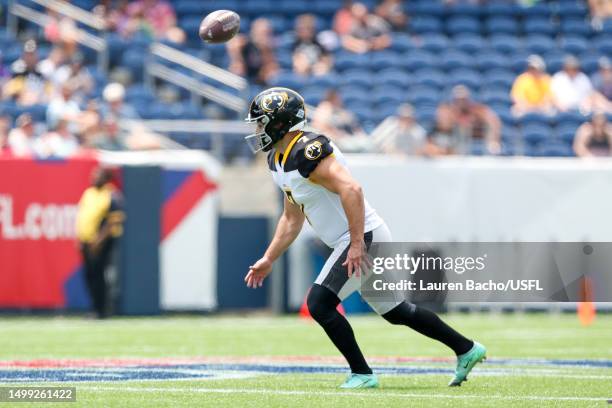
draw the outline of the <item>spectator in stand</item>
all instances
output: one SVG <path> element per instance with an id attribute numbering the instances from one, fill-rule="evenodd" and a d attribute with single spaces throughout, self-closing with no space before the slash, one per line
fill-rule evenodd
<path id="1" fill-rule="evenodd" d="M 57 12 L 47 8 L 47 13 L 49 18 L 44 28 L 45 39 L 50 42 L 62 48 L 67 56 L 71 56 L 76 50 L 78 46 L 77 38 L 79 37 L 78 28 L 74 20 L 69 17 L 61 15 Z"/>
<path id="2" fill-rule="evenodd" d="M 575 153 L 578 157 L 612 156 L 612 124 L 608 122 L 605 113 L 598 112 L 592 115 L 591 121 L 585 123 L 580 126 L 576 133 L 573 146 Z"/>
<path id="3" fill-rule="evenodd" d="M 126 132 L 122 131 L 116 119 L 111 116 L 104 121 L 101 131 L 94 141 L 94 146 L 99 149 L 105 150 L 118 151 L 127 149 L 126 140 L 128 136 Z"/>
<path id="4" fill-rule="evenodd" d="M 385 49 L 391 45 L 391 38 L 389 34 L 390 28 L 388 24 L 380 17 L 369 13 L 366 6 L 361 3 L 356 3 L 351 6 L 352 22 L 350 31 L 346 34 L 342 36 L 342 44 L 344 48 L 352 52 L 359 53 Z"/>
<path id="5" fill-rule="evenodd" d="M 4 63 L 2 50 L 0 50 L 0 99 L 3 99 L 3 90 L 5 83 L 9 80 L 11 76 L 11 72 L 9 68 Z"/>
<path id="6" fill-rule="evenodd" d="M 185 40 L 185 33 L 176 25 L 177 21 L 175 12 L 172 6 L 169 2 L 162 0 L 138 0 L 130 3 L 127 7 L 127 13 L 131 20 L 126 27 L 128 36 L 140 30 L 147 32 L 153 39 L 168 40 L 177 43 L 183 43 Z"/>
<path id="7" fill-rule="evenodd" d="M 347 35 L 350 31 L 353 23 L 353 16 L 351 10 L 353 4 L 353 0 L 344 0 L 343 5 L 335 14 L 333 20 L 333 31 L 339 36 Z"/>
<path id="8" fill-rule="evenodd" d="M 54 77 L 58 69 L 65 63 L 66 59 L 66 55 L 64 51 L 63 47 L 55 45 L 51 50 L 48 57 L 40 62 L 38 65 L 39 70 L 46 80 L 53 82 Z M 53 89 L 59 92 L 59 86 L 58 89 Z M 54 86 L 57 84 L 53 84 Z"/>
<path id="9" fill-rule="evenodd" d="M 5 152 L 8 148 L 8 137 L 10 128 L 11 120 L 9 116 L 5 115 L 0 115 L 0 155 Z"/>
<path id="10" fill-rule="evenodd" d="M 84 103 L 92 92 L 94 87 L 94 80 L 90 72 L 84 65 L 84 58 L 81 53 L 77 52 L 71 58 L 68 63 L 64 64 L 57 69 L 52 79 L 53 83 L 57 87 L 64 83 L 69 81 L 73 84 L 74 98 L 80 103 Z"/>
<path id="11" fill-rule="evenodd" d="M 69 125 L 68 121 L 64 119 L 60 119 L 57 124 L 54 130 L 47 132 L 40 136 L 37 143 L 37 153 L 42 157 L 52 157 L 65 158 L 76 154 L 79 149 L 79 142 L 69 129 Z"/>
<path id="12" fill-rule="evenodd" d="M 580 71 L 580 65 L 578 59 L 573 56 L 567 56 L 564 61 L 563 70 L 554 75 L 551 82 L 551 89 L 553 94 L 554 102 L 559 111 L 579 110 L 586 113 L 598 110 L 611 111 L 610 104 L 602 95 L 595 91 L 591 82 L 587 75 Z"/>
<path id="13" fill-rule="evenodd" d="M 376 14 L 390 24 L 393 31 L 405 31 L 407 26 L 408 18 L 405 12 L 403 2 L 400 0 L 383 0 L 377 7 L 375 11 Z"/>
<path id="14" fill-rule="evenodd" d="M 612 64 L 608 57 L 601 57 L 599 60 L 599 71 L 593 75 L 592 82 L 595 89 L 598 92 L 607 99 L 608 102 L 612 101 Z"/>
<path id="15" fill-rule="evenodd" d="M 124 101 L 125 91 L 124 86 L 119 83 L 110 83 L 104 88 L 103 93 L 104 104 L 100 108 L 102 115 L 103 121 L 111 115 L 119 120 L 124 119 L 137 119 L 139 117 L 135 109 L 129 104 Z"/>
<path id="16" fill-rule="evenodd" d="M 50 85 L 45 79 L 38 66 L 38 55 L 36 42 L 32 40 L 27 40 L 24 45 L 22 56 L 11 65 L 12 78 L 5 84 L 3 91 L 3 97 L 15 100 L 18 104 L 27 106 L 28 105 L 43 103 L 47 102 L 52 89 Z"/>
<path id="17" fill-rule="evenodd" d="M 373 133 L 376 135 L 374 143 L 377 145 L 379 151 L 389 154 L 406 155 L 421 155 L 426 142 L 426 132 L 424 128 L 418 124 L 414 117 L 414 110 L 412 106 L 408 104 L 404 104 L 399 107 L 396 115 L 389 117 L 382 122 Z"/>
<path id="18" fill-rule="evenodd" d="M 243 35 L 238 35 L 226 44 L 230 58 L 230 71 L 238 75 L 246 76 L 248 80 L 255 83 L 264 85 L 278 72 L 279 68 L 274 51 L 275 47 L 275 43 L 271 26 L 268 20 L 264 18 L 259 18 L 252 22 L 249 38 Z"/>
<path id="19" fill-rule="evenodd" d="M 452 98 L 450 102 L 440 104 L 437 110 L 435 127 L 430 139 L 431 143 L 439 147 L 439 153 L 448 154 L 466 153 L 469 145 L 472 141 L 481 141 L 485 143 L 488 153 L 497 154 L 500 150 L 501 123 L 496 113 L 486 106 L 472 100 L 470 90 L 463 85 L 457 85 L 452 90 Z"/>
<path id="20" fill-rule="evenodd" d="M 36 138 L 34 124 L 32 118 L 29 114 L 25 113 L 19 116 L 16 121 L 16 127 L 9 132 L 8 137 L 8 146 L 12 154 L 18 157 L 31 156 L 35 154 L 36 148 Z"/>
<path id="21" fill-rule="evenodd" d="M 324 98 L 317 107 L 313 115 L 313 126 L 326 135 L 337 141 L 349 138 L 356 135 L 363 135 L 364 133 L 356 117 L 349 111 L 345 109 L 340 94 L 335 90 L 329 90 Z"/>
<path id="22" fill-rule="evenodd" d="M 592 22 L 593 27 L 598 30 L 602 29 L 603 21 L 612 18 L 612 2 L 609 0 L 588 0 Z"/>
<path id="23" fill-rule="evenodd" d="M 511 94 L 514 103 L 513 110 L 514 114 L 518 116 L 531 112 L 538 112 L 546 114 L 552 114 L 554 110 L 551 88 L 551 79 L 545 70 L 545 64 L 542 58 L 537 55 L 532 55 L 527 58 L 527 70 L 516 78 L 512 87 Z"/>
<path id="24" fill-rule="evenodd" d="M 47 124 L 49 129 L 55 129 L 58 124 L 61 120 L 69 122 L 72 131 L 76 131 L 80 128 L 81 110 L 77 101 L 74 97 L 75 85 L 69 81 L 61 85 L 61 91 L 59 95 L 52 99 L 48 106 L 46 116 Z"/>
<path id="25" fill-rule="evenodd" d="M 332 60 L 329 53 L 319 42 L 316 37 L 316 20 L 314 15 L 310 14 L 303 14 L 296 19 L 295 32 L 295 41 L 292 46 L 293 54 L 293 69 L 295 73 L 302 75 L 323 75 L 330 71 L 332 64 Z"/>

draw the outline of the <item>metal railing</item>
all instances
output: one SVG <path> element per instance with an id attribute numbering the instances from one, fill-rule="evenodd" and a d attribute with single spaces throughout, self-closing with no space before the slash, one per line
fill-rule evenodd
<path id="1" fill-rule="evenodd" d="M 56 0 L 31 0 L 31 1 L 64 15 L 95 29 L 102 30 L 105 28 L 105 23 L 101 18 L 85 10 L 65 2 Z M 51 17 L 46 14 L 13 0 L 9 6 L 7 20 L 8 29 L 13 35 L 17 36 L 17 18 L 22 18 L 31 22 L 39 26 L 44 27 L 50 22 Z M 95 50 L 98 54 L 97 64 L 100 69 L 106 71 L 108 67 L 108 49 L 106 39 L 88 32 L 80 28 L 76 28 L 77 35 L 76 40 L 79 44 Z"/>

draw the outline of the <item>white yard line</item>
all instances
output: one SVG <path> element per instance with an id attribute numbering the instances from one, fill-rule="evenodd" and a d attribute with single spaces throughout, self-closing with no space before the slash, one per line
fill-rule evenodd
<path id="1" fill-rule="evenodd" d="M 474 395 L 430 394 L 411 393 L 383 392 L 376 391 L 370 392 L 361 392 L 339 391 L 335 392 L 327 391 L 308 391 L 267 389 L 201 388 L 139 387 L 92 386 L 79 386 L 76 388 L 97 392 L 113 391 L 130 392 L 137 392 L 184 393 L 186 392 L 208 394 L 206 393 L 227 394 L 255 394 L 274 395 L 339 396 L 362 397 L 374 397 L 421 398 L 425 399 L 434 398 L 457 399 L 520 400 L 553 401 L 606 401 L 607 399 L 603 397 L 579 397 L 565 396 L 557 397 L 535 396 Z"/>

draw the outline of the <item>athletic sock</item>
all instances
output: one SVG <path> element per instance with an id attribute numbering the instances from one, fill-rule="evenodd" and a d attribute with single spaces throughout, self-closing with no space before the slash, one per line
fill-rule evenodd
<path id="1" fill-rule="evenodd" d="M 382 316 L 388 321 L 393 324 L 400 324 L 405 325 L 424 335 L 439 341 L 451 348 L 458 356 L 469 351 L 473 347 L 474 342 L 466 338 L 452 328 L 443 321 L 434 313 L 428 310 L 405 302 L 402 303 Z"/>
<path id="2" fill-rule="evenodd" d="M 372 371 L 368 365 L 356 341 L 352 328 L 346 318 L 339 313 L 336 308 L 340 301 L 336 295 L 330 290 L 320 285 L 315 284 L 311 289 L 307 301 L 308 307 L 311 315 L 323 328 L 328 336 L 336 347 L 346 359 L 350 367 L 352 373 L 361 374 L 372 374 Z"/>

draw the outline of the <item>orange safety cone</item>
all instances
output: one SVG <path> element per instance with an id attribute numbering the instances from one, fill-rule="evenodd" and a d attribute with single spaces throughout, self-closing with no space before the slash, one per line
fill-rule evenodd
<path id="1" fill-rule="evenodd" d="M 587 326 L 593 323 L 596 315 L 596 309 L 593 300 L 592 283 L 591 279 L 585 276 L 581 281 L 580 294 L 580 302 L 578 303 L 577 312 L 580 323 L 584 326 Z"/>

